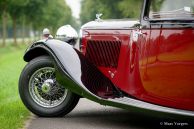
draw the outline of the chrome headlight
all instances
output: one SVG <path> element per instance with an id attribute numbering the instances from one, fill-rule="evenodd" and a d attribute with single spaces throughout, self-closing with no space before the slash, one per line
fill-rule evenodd
<path id="1" fill-rule="evenodd" d="M 56 39 L 58 39 L 68 43 L 72 45 L 75 45 L 76 41 L 77 43 L 78 38 L 78 34 L 74 28 L 72 27 L 70 26 L 72 25 L 65 25 L 63 26 L 62 26 L 57 30 L 56 35 Z"/>

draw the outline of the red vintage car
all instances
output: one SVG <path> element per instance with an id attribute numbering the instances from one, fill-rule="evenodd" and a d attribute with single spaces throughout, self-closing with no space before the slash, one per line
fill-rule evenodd
<path id="1" fill-rule="evenodd" d="M 37 115 L 42 116 L 60 116 L 68 113 L 77 105 L 79 98 L 83 97 L 99 103 L 103 105 L 107 105 L 127 109 L 136 109 L 148 111 L 152 111 L 189 116 L 194 116 L 194 0 L 178 0 L 173 5 L 171 0 L 144 0 L 142 3 L 142 12 L 139 20 L 104 20 L 100 19 L 100 15 L 97 15 L 97 19 L 83 25 L 80 31 L 80 50 L 75 49 L 71 44 L 76 42 L 76 34 L 70 26 L 65 26 L 64 31 L 60 30 L 61 33 L 57 34 L 58 39 L 52 39 L 42 40 L 32 44 L 25 52 L 24 59 L 28 63 L 22 71 L 19 82 L 19 91 L 22 101 L 28 109 Z"/>

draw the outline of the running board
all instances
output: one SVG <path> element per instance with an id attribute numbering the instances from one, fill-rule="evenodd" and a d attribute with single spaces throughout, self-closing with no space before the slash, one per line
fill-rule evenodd
<path id="1" fill-rule="evenodd" d="M 177 109 L 166 107 L 161 106 L 145 102 L 138 100 L 136 100 L 131 98 L 125 97 L 120 98 L 108 99 L 108 101 L 111 101 L 113 103 L 117 103 L 118 105 L 122 105 L 128 107 L 128 109 L 133 108 L 131 107 L 135 108 L 144 109 L 148 110 L 161 112 L 166 113 L 181 115 L 188 116 L 192 116 L 193 118 L 194 114 L 194 111 L 190 111 L 186 110 Z"/>

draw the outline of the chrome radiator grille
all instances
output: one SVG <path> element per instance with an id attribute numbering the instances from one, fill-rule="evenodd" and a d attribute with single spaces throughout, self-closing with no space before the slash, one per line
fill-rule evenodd
<path id="1" fill-rule="evenodd" d="M 92 40 L 88 40 L 87 42 L 86 55 L 87 59 L 95 65 L 98 66 L 109 67 L 113 68 L 117 68 L 118 64 L 119 55 L 120 53 L 121 41 L 110 41 Z"/>

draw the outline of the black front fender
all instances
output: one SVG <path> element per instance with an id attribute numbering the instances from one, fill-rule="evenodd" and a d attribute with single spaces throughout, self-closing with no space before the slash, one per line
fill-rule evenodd
<path id="1" fill-rule="evenodd" d="M 112 98 L 116 96 L 114 95 L 118 95 L 117 92 L 112 82 L 99 71 L 98 68 L 88 61 L 82 53 L 75 49 L 70 45 L 66 43 L 59 40 L 52 39 L 45 41 L 41 41 L 33 44 L 30 48 L 28 48 L 24 56 L 24 61 L 29 61 L 34 58 L 38 56 L 47 54 L 48 55 L 52 57 L 55 63 L 56 68 L 57 72 L 57 80 L 68 89 L 69 89 L 73 92 L 82 96 L 99 102 L 100 99 L 105 98 Z"/>
<path id="2" fill-rule="evenodd" d="M 49 44 L 48 42 L 52 43 L 50 44 L 56 43 L 55 46 L 56 47 L 59 43 L 66 44 L 68 44 L 59 40 L 51 39 L 48 40 L 40 40 L 34 43 L 30 46 L 29 46 L 25 52 L 24 57 L 23 57 L 26 62 L 28 62 L 34 58 L 35 58 L 42 55 L 48 55 L 54 57 L 52 49 L 49 48 Z"/>
<path id="3" fill-rule="evenodd" d="M 65 66 L 69 66 L 65 64 L 68 62 L 72 65 L 76 59 L 75 60 L 73 56 L 72 58 L 73 53 L 75 54 L 75 51 L 73 47 L 67 43 L 59 40 L 54 39 L 51 39 L 47 40 L 41 40 L 34 43 L 30 46 L 29 46 L 25 52 L 24 57 L 23 57 L 26 62 L 28 62 L 33 59 L 39 56 L 46 55 L 51 56 L 55 64 L 56 68 L 57 68 L 61 70 L 65 71 L 65 72 L 68 76 L 71 75 L 71 71 L 68 75 L 67 73 L 68 73 L 66 69 L 69 69 Z M 70 56 L 71 58 L 69 58 Z"/>

